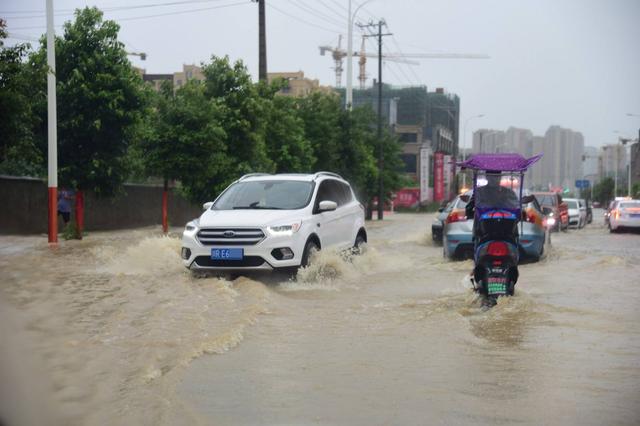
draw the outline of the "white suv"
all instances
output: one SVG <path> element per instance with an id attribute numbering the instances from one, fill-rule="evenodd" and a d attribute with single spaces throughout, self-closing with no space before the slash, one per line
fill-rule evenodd
<path id="1" fill-rule="evenodd" d="M 203 204 L 204 213 L 197 219 L 188 223 L 183 233 L 181 255 L 185 266 L 193 270 L 232 272 L 252 270 L 295 269 L 301 266 L 306 266 L 313 251 L 328 248 L 345 249 L 359 246 L 367 241 L 364 217 L 364 207 L 357 201 L 349 184 L 337 174 L 326 172 L 319 172 L 315 174 L 252 174 L 244 176 L 230 185 L 215 201 Z"/>

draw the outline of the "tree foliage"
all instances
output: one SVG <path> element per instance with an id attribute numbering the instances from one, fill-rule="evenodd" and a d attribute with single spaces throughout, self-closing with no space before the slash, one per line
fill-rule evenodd
<path id="1" fill-rule="evenodd" d="M 593 190 L 593 194 L 594 200 L 599 201 L 605 208 L 609 201 L 614 198 L 614 181 L 612 177 L 608 177 L 595 184 Z"/>
<path id="2" fill-rule="evenodd" d="M 148 99 L 142 80 L 130 64 L 123 45 L 118 39 L 119 25 L 112 20 L 103 21 L 103 14 L 97 8 L 87 8 L 75 11 L 75 21 L 65 23 L 63 37 L 57 37 L 55 43 L 56 57 L 59 175 L 61 183 L 83 190 L 92 190 L 98 194 L 108 196 L 116 192 L 128 174 L 126 157 L 130 142 L 134 139 Z M 42 48 L 33 55 L 32 62 L 35 69 L 46 69 L 46 40 L 43 36 Z M 43 115 L 47 108 L 41 105 L 40 111 Z M 41 78 L 41 91 L 46 89 Z M 41 137 L 46 135 L 42 128 Z"/>
<path id="3" fill-rule="evenodd" d="M 30 44 L 17 44 L 11 47 L 4 47 L 4 41 L 7 35 L 5 22 L 0 19 L 0 173 L 39 176 L 44 173 L 42 153 L 38 146 L 33 133 L 33 129 L 37 122 L 37 117 L 34 111 L 34 102 L 35 96 L 30 77 L 29 68 L 25 61 L 30 48 Z"/>
<path id="4" fill-rule="evenodd" d="M 158 94 L 144 84 L 127 59 L 123 44 L 117 40 L 119 28 L 115 22 L 103 19 L 102 13 L 94 7 L 75 11 L 75 21 L 65 23 L 63 35 L 56 40 L 59 175 L 61 184 L 106 195 L 115 193 L 125 178 L 134 176 L 141 180 L 150 177 L 176 181 L 185 195 L 194 202 L 212 200 L 231 182 L 247 172 L 308 173 L 323 170 L 339 173 L 352 183 L 361 200 L 365 203 L 378 193 L 378 141 L 376 131 L 376 117 L 370 108 L 343 109 L 338 96 L 330 93 L 315 93 L 303 98 L 282 97 L 278 92 L 286 82 L 254 83 L 243 62 L 215 56 L 202 65 L 204 82 L 192 81 L 177 89 L 166 84 Z M 42 175 L 45 169 L 46 147 L 46 40 L 42 36 L 40 49 L 28 55 L 28 44 L 1 50 L 0 77 L 0 130 L 2 134 L 0 168 L 12 163 L 15 173 Z M 401 185 L 399 147 L 395 138 L 386 129 L 383 137 L 384 159 L 384 185 L 388 193 Z M 6 34 L 0 25 L 0 42 Z"/>

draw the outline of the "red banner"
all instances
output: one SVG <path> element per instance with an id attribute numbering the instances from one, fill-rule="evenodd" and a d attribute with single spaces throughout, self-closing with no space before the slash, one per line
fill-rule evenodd
<path id="1" fill-rule="evenodd" d="M 396 196 L 394 200 L 394 206 L 399 207 L 403 207 L 410 208 L 415 207 L 419 204 L 420 200 L 420 188 L 404 188 L 396 191 Z"/>
<path id="2" fill-rule="evenodd" d="M 440 152 L 436 152 L 433 157 L 434 159 L 434 201 L 438 202 L 444 200 L 444 155 Z"/>

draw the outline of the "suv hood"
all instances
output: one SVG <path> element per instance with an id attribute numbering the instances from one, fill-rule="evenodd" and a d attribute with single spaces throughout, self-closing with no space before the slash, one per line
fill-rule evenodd
<path id="1" fill-rule="evenodd" d="M 301 215 L 291 210 L 260 210 L 256 209 L 252 210 L 239 209 L 237 210 L 207 210 L 199 217 L 199 227 L 262 227 L 274 225 L 286 225 L 295 222 Z"/>

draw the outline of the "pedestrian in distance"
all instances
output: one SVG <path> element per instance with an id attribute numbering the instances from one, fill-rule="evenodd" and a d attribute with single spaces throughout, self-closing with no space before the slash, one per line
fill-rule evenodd
<path id="1" fill-rule="evenodd" d="M 65 225 L 65 229 L 67 227 L 70 220 L 71 212 L 71 202 L 74 198 L 74 192 L 65 188 L 61 188 L 58 193 L 57 212 L 59 216 L 61 215 Z"/>

